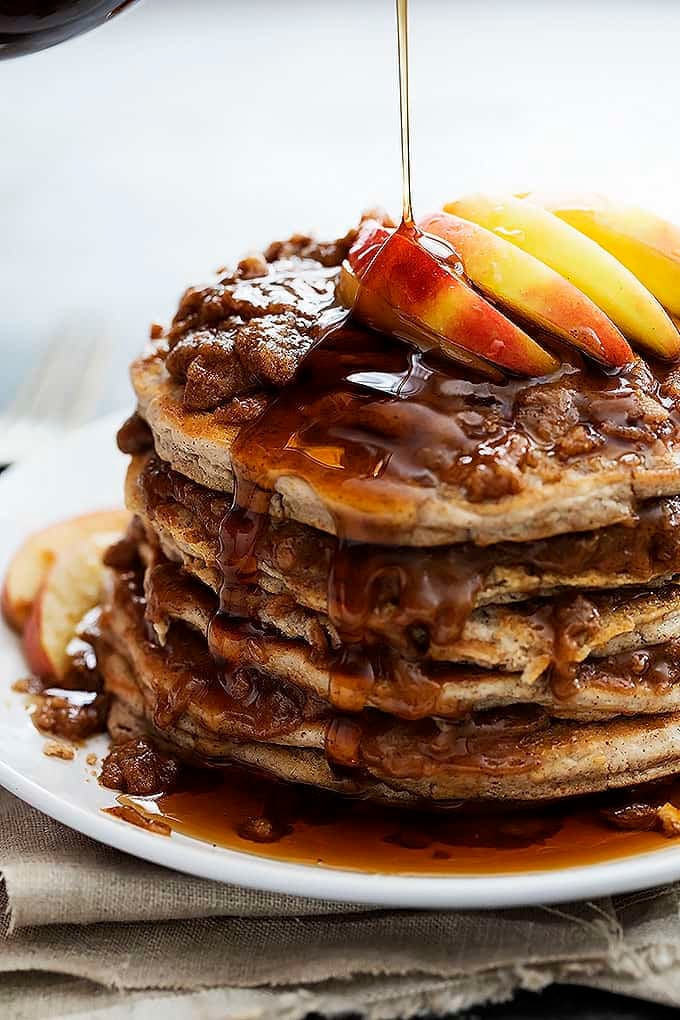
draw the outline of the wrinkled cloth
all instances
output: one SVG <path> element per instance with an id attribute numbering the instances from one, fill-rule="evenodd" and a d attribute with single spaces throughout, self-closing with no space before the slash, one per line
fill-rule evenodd
<path id="1" fill-rule="evenodd" d="M 249 890 L 190 877 L 134 859 L 69 830 L 0 790 L 0 853 L 1 891 L 0 1016 L 31 1020 L 85 1017 L 101 1020 L 143 1020 L 154 1006 L 162 1008 L 165 1019 L 238 1020 L 297 1020 L 314 1011 L 329 1017 L 352 1011 L 373 1020 L 414 1016 L 425 1011 L 440 1015 L 510 998 L 518 989 L 538 990 L 553 982 L 583 984 L 680 1007 L 680 888 L 676 886 L 586 903 L 491 912 L 382 910 Z"/>

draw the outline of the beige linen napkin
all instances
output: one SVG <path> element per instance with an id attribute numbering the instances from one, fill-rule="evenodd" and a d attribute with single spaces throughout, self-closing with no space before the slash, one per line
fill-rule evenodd
<path id="1" fill-rule="evenodd" d="M 520 988 L 539 989 L 556 980 L 609 989 L 678 1006 L 680 997 L 680 889 L 675 887 L 584 904 L 493 912 L 384 911 L 250 891 L 192 878 L 139 861 L 80 836 L 0 791 L 0 868 L 3 879 L 0 1016 L 32 1020 L 85 1017 L 97 1020 L 146 1020 L 152 1007 L 162 1008 L 165 1020 L 256 1020 L 297 1020 L 314 1011 L 330 1016 L 351 1011 L 373 1019 L 413 1016 L 425 1010 L 440 1014 L 507 998 Z"/>

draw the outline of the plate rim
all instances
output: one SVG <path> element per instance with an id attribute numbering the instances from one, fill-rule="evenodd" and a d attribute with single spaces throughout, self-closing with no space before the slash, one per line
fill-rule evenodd
<path id="1" fill-rule="evenodd" d="M 171 837 L 154 834 L 75 801 L 26 776 L 7 760 L 5 748 L 0 745 L 0 784 L 24 802 L 66 826 L 94 840 L 154 864 L 213 881 L 253 889 L 339 903 L 398 908 L 494 909 L 566 902 L 647 889 L 680 878 L 680 846 L 665 847 L 607 861 L 571 867 L 490 875 L 483 874 L 426 876 L 355 870 L 286 861 L 218 846 L 174 832 Z M 125 412 L 104 417 L 55 441 L 49 448 L 49 457 L 65 457 L 74 443 L 91 444 L 102 454 L 98 439 L 113 433 Z M 48 453 L 44 450 L 0 475 L 0 507 L 4 491 L 30 486 L 31 477 Z M 0 646 L 16 638 L 3 624 L 0 634 Z M 8 690 L 13 679 L 7 677 L 1 687 Z M 13 550 L 0 548 L 3 560 Z M 33 527 L 24 528 L 27 535 Z"/>
<path id="2" fill-rule="evenodd" d="M 416 876 L 359 871 L 284 861 L 227 849 L 174 833 L 171 837 L 156 835 L 112 817 L 96 814 L 27 779 L 0 759 L 0 785 L 26 803 L 64 825 L 96 841 L 146 861 L 196 877 L 251 889 L 350 905 L 421 909 L 473 909 L 488 910 L 548 905 L 645 890 L 680 878 L 680 855 L 670 847 L 598 864 L 533 872 L 493 875 Z"/>

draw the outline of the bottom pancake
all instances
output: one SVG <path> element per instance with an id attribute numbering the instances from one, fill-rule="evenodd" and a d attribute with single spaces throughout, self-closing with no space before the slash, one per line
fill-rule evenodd
<path id="1" fill-rule="evenodd" d="M 110 724 L 126 709 L 179 754 L 212 766 L 235 760 L 299 782 L 394 802 L 437 803 L 464 799 L 541 800 L 594 792 L 660 778 L 680 770 L 680 713 L 581 724 L 556 721 L 534 706 L 519 705 L 508 709 L 476 713 L 465 721 L 450 722 L 432 718 L 407 723 L 374 710 L 342 715 L 313 693 L 232 662 L 214 663 L 204 637 L 182 624 L 171 623 L 163 648 L 149 637 L 140 574 L 117 573 L 102 621 L 103 648 L 100 660 L 107 689 L 118 704 Z"/>

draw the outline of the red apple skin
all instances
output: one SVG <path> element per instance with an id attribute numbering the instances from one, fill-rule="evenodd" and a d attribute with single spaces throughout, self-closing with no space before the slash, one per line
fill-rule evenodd
<path id="1" fill-rule="evenodd" d="M 348 260 L 353 271 L 357 277 L 363 278 L 388 238 L 394 234 L 394 229 L 388 228 L 376 221 L 368 220 L 362 224 L 355 241 L 349 253 Z"/>
<path id="2" fill-rule="evenodd" d="M 370 225 L 362 230 L 349 255 L 349 265 L 361 282 L 354 306 L 356 316 L 375 328 L 389 330 L 393 329 L 394 319 L 386 314 L 386 309 L 422 325 L 429 335 L 437 334 L 445 354 L 448 347 L 459 348 L 502 368 L 521 375 L 540 376 L 552 373 L 558 366 L 557 360 L 465 283 L 449 264 L 430 253 L 421 242 L 415 228 L 403 226 L 393 233 L 380 226 Z"/>

